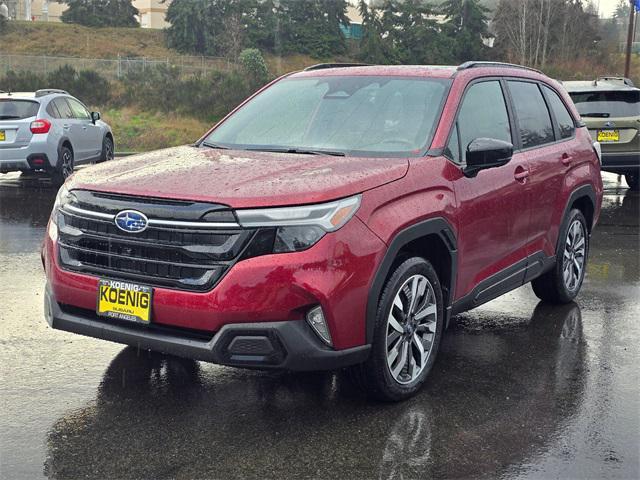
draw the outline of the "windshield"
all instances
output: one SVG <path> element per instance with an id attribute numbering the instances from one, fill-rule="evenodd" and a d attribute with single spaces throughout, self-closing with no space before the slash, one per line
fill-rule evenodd
<path id="1" fill-rule="evenodd" d="M 579 113 L 583 116 L 601 117 L 605 118 L 616 117 L 630 117 L 640 115 L 640 91 L 608 91 L 569 93 L 574 102 Z"/>
<path id="2" fill-rule="evenodd" d="M 353 155 L 385 156 L 418 155 L 429 145 L 449 84 L 449 80 L 406 77 L 354 76 L 332 76 L 311 78 L 286 79 L 275 84 L 254 98 L 218 127 L 205 139 L 206 143 L 229 148 L 304 151 L 328 151 Z"/>
<path id="3" fill-rule="evenodd" d="M 36 116 L 39 109 L 39 103 L 37 102 L 26 100 L 18 100 L 0 99 L 0 120 L 13 120 L 29 118 Z"/>

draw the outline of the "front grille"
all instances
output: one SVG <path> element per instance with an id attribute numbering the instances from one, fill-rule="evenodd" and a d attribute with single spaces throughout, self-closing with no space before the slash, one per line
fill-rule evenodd
<path id="1" fill-rule="evenodd" d="M 75 202 L 60 209 L 57 214 L 59 255 L 60 262 L 68 270 L 96 274 L 104 277 L 129 279 L 152 285 L 199 291 L 207 290 L 213 287 L 243 252 L 255 234 L 255 230 L 243 229 L 227 219 L 236 219 L 230 210 L 221 210 L 219 205 L 210 205 L 209 211 L 202 202 L 189 216 L 189 208 L 184 205 L 175 208 L 179 211 L 179 220 L 169 217 L 174 201 L 154 200 L 152 210 L 149 199 L 140 200 L 119 197 L 117 204 L 110 208 L 105 208 L 105 200 L 96 194 L 83 193 L 74 197 Z M 166 213 L 169 218 L 149 217 L 150 225 L 141 233 L 132 233 L 121 231 L 109 217 L 122 209 L 136 210 L 146 214 L 150 211 Z M 226 218 L 229 228 L 222 222 L 217 223 L 215 228 L 211 228 L 211 223 L 201 221 L 203 217 L 211 216 L 212 211 L 220 218 Z"/>

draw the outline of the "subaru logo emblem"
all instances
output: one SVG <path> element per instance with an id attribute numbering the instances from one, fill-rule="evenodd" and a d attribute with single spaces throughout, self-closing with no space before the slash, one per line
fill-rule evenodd
<path id="1" fill-rule="evenodd" d="M 605 123 L 605 127 L 610 128 L 615 126 L 614 122 L 608 121 Z"/>
<path id="2" fill-rule="evenodd" d="M 115 217 L 115 225 L 121 230 L 130 233 L 138 233 L 144 231 L 148 225 L 148 218 L 143 213 L 133 210 L 126 210 L 118 213 Z"/>

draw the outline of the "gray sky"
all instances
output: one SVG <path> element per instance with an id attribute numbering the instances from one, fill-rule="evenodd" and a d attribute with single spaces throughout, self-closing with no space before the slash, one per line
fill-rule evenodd
<path id="1" fill-rule="evenodd" d="M 601 17 L 611 17 L 618 3 L 618 0 L 594 0 L 595 4 L 599 6 L 599 12 Z"/>

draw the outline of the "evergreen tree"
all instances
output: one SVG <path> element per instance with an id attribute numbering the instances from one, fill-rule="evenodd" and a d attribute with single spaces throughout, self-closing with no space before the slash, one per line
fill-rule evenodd
<path id="1" fill-rule="evenodd" d="M 481 4 L 479 0 L 445 0 L 440 9 L 447 19 L 443 31 L 448 38 L 450 56 L 449 60 L 458 63 L 470 60 L 482 60 L 487 54 L 487 50 L 482 40 L 491 36 L 488 30 L 489 10 Z"/>
<path id="2" fill-rule="evenodd" d="M 360 43 L 359 59 L 365 62 L 375 64 L 392 64 L 396 63 L 395 53 L 391 47 L 391 43 L 384 40 L 384 30 L 380 14 L 376 8 L 369 7 L 364 0 L 360 0 L 358 6 L 359 12 L 362 18 L 363 36 Z"/>
<path id="3" fill-rule="evenodd" d="M 91 27 L 137 27 L 139 24 L 136 17 L 139 13 L 137 9 L 133 6 L 130 0 L 63 0 L 69 7 L 62 13 L 61 20 L 66 23 L 75 23 Z"/>

